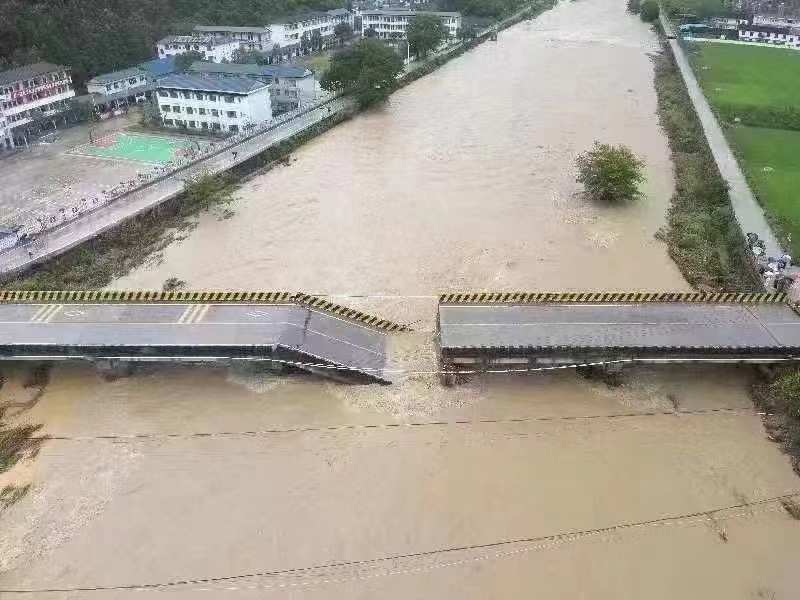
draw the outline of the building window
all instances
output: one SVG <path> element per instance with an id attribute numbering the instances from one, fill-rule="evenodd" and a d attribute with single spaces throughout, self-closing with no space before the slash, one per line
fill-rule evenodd
<path id="1" fill-rule="evenodd" d="M 167 125 L 171 126 L 174 125 L 174 121 L 171 119 L 164 119 L 164 124 Z"/>
<path id="2" fill-rule="evenodd" d="M 194 113 L 194 109 L 191 107 L 186 107 L 186 113 L 188 114 L 192 114 Z"/>
<path id="3" fill-rule="evenodd" d="M 206 109 L 204 108 L 200 108 L 199 107 L 198 112 L 201 115 L 205 115 L 206 113 Z"/>
<path id="4" fill-rule="evenodd" d="M 216 102 L 217 99 L 215 95 L 209 94 L 207 99 L 212 102 Z"/>
<path id="5" fill-rule="evenodd" d="M 183 93 L 183 97 L 186 99 L 191 99 L 191 93 L 184 91 Z"/>
<path id="6" fill-rule="evenodd" d="M 225 96 L 224 99 L 226 103 L 233 103 L 234 101 L 234 97 L 232 96 Z"/>
<path id="7" fill-rule="evenodd" d="M 215 123 L 217 122 L 213 123 L 212 124 L 212 129 L 215 130 L 220 130 L 221 128 L 220 123 Z"/>
<path id="8" fill-rule="evenodd" d="M 226 113 L 228 118 L 236 118 L 237 114 L 235 111 L 227 111 L 227 113 Z"/>
<path id="9" fill-rule="evenodd" d="M 161 108 L 162 112 L 170 112 L 170 106 L 168 105 L 162 105 Z"/>
<path id="10" fill-rule="evenodd" d="M 193 120 L 188 122 L 188 126 L 191 128 L 196 128 L 196 122 Z"/>
<path id="11" fill-rule="evenodd" d="M 229 130 L 232 132 L 238 132 L 239 130 L 239 129 L 238 125 L 233 124 L 229 126 Z"/>
<path id="12" fill-rule="evenodd" d="M 181 109 L 180 106 L 174 105 L 173 106 L 173 112 L 181 113 Z"/>
<path id="13" fill-rule="evenodd" d="M 211 109 L 211 115 L 215 117 L 218 117 L 219 115 L 219 111 L 216 109 Z"/>
<path id="14" fill-rule="evenodd" d="M 208 123 L 203 121 L 202 123 L 201 121 L 201 128 L 204 129 L 208 129 Z"/>
<path id="15" fill-rule="evenodd" d="M 178 96 L 177 92 L 173 91 L 170 91 L 169 94 L 170 97 L 174 98 L 178 98 Z"/>

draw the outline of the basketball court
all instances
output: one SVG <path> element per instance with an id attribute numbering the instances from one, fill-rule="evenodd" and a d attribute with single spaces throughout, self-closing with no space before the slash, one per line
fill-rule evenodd
<path id="1" fill-rule="evenodd" d="M 161 164 L 180 159 L 199 151 L 206 143 L 190 140 L 162 137 L 151 135 L 118 132 L 98 139 L 92 144 L 84 144 L 73 149 L 68 153 L 79 155 L 126 160 L 149 164 Z"/>

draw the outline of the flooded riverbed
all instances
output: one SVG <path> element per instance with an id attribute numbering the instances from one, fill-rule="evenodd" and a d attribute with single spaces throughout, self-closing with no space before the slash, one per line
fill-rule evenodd
<path id="1" fill-rule="evenodd" d="M 242 598 L 422 598 L 786 598 L 799 585 L 800 529 L 775 502 L 693 518 L 680 516 L 774 496 L 799 488 L 788 462 L 765 436 L 747 395 L 750 372 L 729 368 L 639 368 L 617 389 L 567 373 L 479 378 L 456 388 L 443 388 L 428 371 L 436 368 L 433 340 L 435 300 L 424 297 L 442 291 L 492 289 L 689 289 L 654 234 L 663 223 L 672 185 L 666 141 L 657 124 L 649 54 L 659 47 L 648 27 L 625 13 L 623 0 L 583 0 L 563 3 L 532 22 L 520 24 L 394 95 L 385 109 L 355 118 L 295 152 L 292 163 L 245 183 L 228 221 L 205 216 L 189 238 L 166 249 L 163 263 L 116 281 L 117 288 L 158 288 L 168 276 L 186 280 L 193 288 L 300 289 L 318 293 L 380 296 L 371 300 L 339 299 L 415 325 L 416 333 L 397 337 L 391 361 L 401 370 L 393 386 L 345 386 L 307 377 L 277 378 L 244 369 L 152 368 L 109 383 L 81 365 L 56 369 L 46 394 L 24 417 L 67 439 L 50 441 L 32 467 L 35 488 L 0 519 L 0 584 L 18 588 L 130 585 L 289 570 L 283 573 L 158 588 L 175 598 L 195 598 L 199 588 Z M 635 206 L 599 207 L 580 197 L 571 163 L 596 140 L 627 144 L 647 161 L 646 197 Z M 625 524 L 623 528 L 573 539 L 551 535 Z M 93 591 L 92 598 L 127 598 L 130 591 Z M 364 560 L 370 561 L 298 572 L 294 568 Z M 668 524 L 630 524 L 675 516 Z M 530 542 L 490 545 L 525 537 Z"/>

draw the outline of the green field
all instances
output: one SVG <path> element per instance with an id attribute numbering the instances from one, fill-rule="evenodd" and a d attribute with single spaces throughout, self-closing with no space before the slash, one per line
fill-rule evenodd
<path id="1" fill-rule="evenodd" d="M 800 256 L 800 204 L 796 195 L 800 187 L 800 51 L 777 48 L 707 42 L 696 43 L 697 52 L 692 57 L 693 68 L 706 96 L 721 122 L 728 123 L 726 135 L 733 148 L 755 194 L 781 233 L 791 236 L 792 256 Z"/>
<path id="2" fill-rule="evenodd" d="M 180 158 L 181 150 L 192 147 L 197 147 L 197 142 L 147 135 L 142 135 L 126 133 L 120 133 L 100 139 L 94 144 L 86 145 L 72 151 L 77 154 L 85 154 L 104 157 L 130 160 L 147 163 L 165 163 Z"/>
<path id="3" fill-rule="evenodd" d="M 784 234 L 791 235 L 793 256 L 800 256 L 800 165 L 800 132 L 785 130 L 737 126 L 727 129 L 727 136 L 756 195 L 777 223 Z"/>
<path id="4" fill-rule="evenodd" d="M 800 107 L 800 51 L 777 48 L 706 42 L 696 42 L 697 53 L 693 55 L 692 61 L 696 75 L 708 99 L 715 109 L 725 105 L 741 107 L 765 107 L 781 109 L 788 107 Z"/>

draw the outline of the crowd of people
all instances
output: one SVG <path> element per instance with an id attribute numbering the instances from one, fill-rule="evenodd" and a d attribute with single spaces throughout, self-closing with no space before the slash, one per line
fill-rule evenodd
<path id="1" fill-rule="evenodd" d="M 778 291 L 786 291 L 793 286 L 796 280 L 800 277 L 800 273 L 790 273 L 789 270 L 792 265 L 792 257 L 788 254 L 784 254 L 779 257 L 768 256 L 766 252 L 766 244 L 756 233 L 747 233 L 746 237 L 749 246 L 756 260 L 759 273 L 762 277 L 766 287 L 774 289 Z"/>

